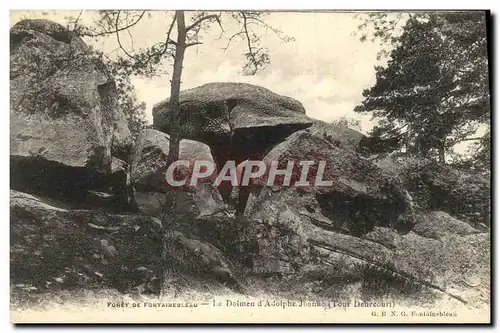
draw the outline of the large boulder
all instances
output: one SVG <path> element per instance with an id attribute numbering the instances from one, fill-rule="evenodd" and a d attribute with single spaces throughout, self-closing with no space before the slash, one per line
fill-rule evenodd
<path id="1" fill-rule="evenodd" d="M 167 264 L 174 274 L 173 278 L 179 277 L 187 282 L 187 287 L 194 288 L 199 288 L 199 281 L 201 281 L 205 288 L 211 284 L 222 284 L 240 293 L 241 289 L 239 278 L 235 272 L 235 267 L 224 255 L 217 247 L 207 242 L 194 238 L 187 237 L 181 232 L 175 231 L 166 235 L 166 242 L 167 244 L 165 256 L 167 259 Z"/>
<path id="2" fill-rule="evenodd" d="M 193 165 L 196 160 L 208 161 L 214 163 L 209 147 L 202 143 L 190 140 L 181 140 L 180 145 L 179 160 L 186 160 L 190 162 L 190 167 L 179 166 L 177 170 L 181 177 L 187 179 L 186 186 L 178 187 L 171 187 L 166 180 L 166 161 L 168 156 L 170 142 L 167 134 L 151 129 L 146 129 L 138 136 L 133 150 L 131 168 L 131 182 L 134 187 L 134 201 L 142 213 L 160 217 L 164 216 L 165 203 L 168 199 L 168 195 L 174 191 L 176 196 L 176 213 L 179 221 L 193 221 L 197 216 L 210 215 L 225 208 L 219 190 L 213 186 L 213 177 L 199 180 L 196 186 L 189 186 Z"/>
<path id="3" fill-rule="evenodd" d="M 459 235 L 460 236 L 476 234 L 480 233 L 480 231 L 474 228 L 467 223 L 454 218 L 447 213 L 442 211 L 433 211 L 426 213 L 420 213 L 412 230 L 415 233 L 423 237 L 436 239 L 440 239 L 451 234 Z"/>
<path id="4" fill-rule="evenodd" d="M 73 201 L 78 201 L 85 197 L 88 190 L 106 191 L 109 186 L 103 176 L 112 172 L 112 147 L 123 158 L 131 143 L 131 136 L 123 112 L 118 109 L 115 84 L 102 62 L 92 55 L 90 50 L 83 40 L 57 23 L 46 20 L 24 20 L 11 27 L 10 34 L 10 145 L 12 187 L 20 190 L 47 195 L 51 192 L 62 197 L 73 196 Z"/>
<path id="5" fill-rule="evenodd" d="M 403 190 L 399 186 L 396 180 L 386 175 L 372 163 L 361 158 L 353 151 L 342 149 L 307 129 L 293 134 L 283 142 L 272 149 L 265 157 L 265 162 L 278 161 L 279 169 L 285 169 L 287 161 L 295 161 L 291 186 L 283 186 L 283 177 L 277 177 L 270 187 L 266 184 L 267 174 L 260 179 L 256 179 L 250 187 L 241 187 L 239 192 L 247 191 L 248 198 L 243 214 L 253 220 L 260 221 L 265 227 L 257 234 L 266 235 L 259 243 L 262 259 L 258 265 L 254 264 L 254 268 L 260 271 L 286 270 L 288 272 L 293 271 L 293 265 L 287 264 L 290 253 L 287 248 L 290 242 L 298 255 L 309 248 L 307 239 L 321 235 L 317 230 L 327 230 L 341 238 L 345 235 L 359 237 L 371 231 L 378 225 L 403 230 L 408 229 L 408 220 L 400 218 L 406 210 L 408 203 Z M 308 178 L 309 186 L 295 186 L 301 171 L 298 161 L 315 161 L 316 165 L 311 167 Z M 327 162 L 322 179 L 333 182 L 331 186 L 314 186 L 319 161 Z M 288 234 L 291 229 L 298 238 L 291 236 L 283 241 L 277 236 L 284 233 Z M 269 228 L 278 228 L 269 235 Z M 311 230 L 311 234 L 307 236 L 304 230 Z M 287 221 L 274 226 L 280 220 Z M 275 258 L 271 261 L 264 258 Z M 287 217 L 279 217 L 283 214 Z"/>
<path id="6" fill-rule="evenodd" d="M 245 215 L 257 218 L 256 214 L 267 214 L 260 210 L 260 206 L 269 208 L 269 202 L 274 201 L 306 209 L 310 213 L 322 215 L 332 221 L 332 228 L 342 229 L 349 233 L 364 233 L 375 226 L 382 224 L 394 226 L 397 222 L 398 217 L 407 209 L 408 201 L 405 193 L 397 179 L 386 174 L 372 162 L 360 157 L 354 151 L 340 148 L 319 136 L 314 132 L 307 129 L 292 134 L 284 141 L 273 148 L 264 158 L 264 162 L 268 164 L 277 161 L 279 169 L 285 169 L 288 161 L 294 161 L 291 186 L 283 186 L 283 177 L 277 177 L 271 186 L 266 186 L 261 180 L 267 181 L 267 174 L 260 179 L 255 180 L 250 188 L 250 197 L 245 209 Z M 299 179 L 302 168 L 299 164 L 300 161 L 315 161 L 314 165 L 310 167 L 307 179 L 308 185 L 304 186 L 294 186 Z M 331 182 L 329 186 L 314 185 L 319 169 L 319 162 L 324 162 L 325 167 L 322 179 Z"/>
<path id="7" fill-rule="evenodd" d="M 265 88 L 249 84 L 225 82 L 227 83 L 210 83 L 195 88 L 182 91 L 180 95 L 180 109 L 181 137 L 204 142 L 210 146 L 216 160 L 221 164 L 230 158 L 239 162 L 249 157 L 261 158 L 268 149 L 295 131 L 311 126 L 313 121 L 305 115 L 305 110 L 301 103 L 291 98 L 279 95 Z M 171 116 L 168 106 L 168 99 L 157 104 L 153 109 L 154 127 L 159 130 L 168 133 L 170 132 Z"/>

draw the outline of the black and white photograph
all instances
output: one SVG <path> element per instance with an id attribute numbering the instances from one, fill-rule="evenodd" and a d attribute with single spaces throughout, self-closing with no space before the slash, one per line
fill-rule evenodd
<path id="1" fill-rule="evenodd" d="M 12 323 L 143 324 L 233 323 L 418 324 L 490 324 L 492 319 L 491 158 L 492 13 L 488 10 L 230 10 L 28 9 L 10 11 L 10 111 L 9 120 L 10 182 L 9 241 L 10 317 Z"/>

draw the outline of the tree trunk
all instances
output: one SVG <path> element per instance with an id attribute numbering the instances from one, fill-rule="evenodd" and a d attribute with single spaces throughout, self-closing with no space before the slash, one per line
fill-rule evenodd
<path id="1" fill-rule="evenodd" d="M 169 103 L 169 109 L 172 115 L 170 127 L 170 132 L 169 153 L 167 159 L 167 166 L 179 159 L 180 133 L 180 125 L 179 118 L 180 106 L 179 99 L 184 55 L 186 48 L 186 28 L 185 24 L 184 11 L 176 11 L 177 27 L 178 32 L 171 85 L 171 91 Z M 167 194 L 166 202 L 164 207 L 163 234 L 162 268 L 160 274 L 160 294 L 171 294 L 167 291 L 175 291 L 175 287 L 170 284 L 179 277 L 176 271 L 175 264 L 168 257 L 168 247 L 172 237 L 176 221 L 175 210 L 176 212 L 176 191 L 172 188 Z"/>
<path id="2" fill-rule="evenodd" d="M 178 34 L 177 41 L 171 85 L 171 91 L 169 103 L 169 108 L 172 115 L 172 123 L 170 127 L 170 143 L 168 161 L 169 164 L 178 159 L 179 153 L 180 133 L 179 112 L 180 110 L 179 99 L 181 80 L 184 56 L 186 48 L 186 28 L 184 18 L 184 11 L 177 11 L 177 22 Z"/>
<path id="3" fill-rule="evenodd" d="M 438 148 L 438 154 L 439 152 L 438 159 L 438 160 L 440 164 L 444 164 L 446 163 L 445 158 L 445 145 L 443 141 Z"/>

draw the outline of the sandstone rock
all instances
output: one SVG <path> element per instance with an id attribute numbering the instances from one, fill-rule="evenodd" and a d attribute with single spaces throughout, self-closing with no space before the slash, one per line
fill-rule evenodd
<path id="1" fill-rule="evenodd" d="M 456 219 L 444 212 L 439 211 L 429 212 L 430 213 L 421 214 L 418 218 L 418 223 L 416 223 L 412 230 L 417 234 L 427 238 L 439 239 L 453 234 L 462 236 L 481 233 L 480 231 L 474 228 L 467 223 Z"/>
<path id="2" fill-rule="evenodd" d="M 128 196 L 126 192 L 126 182 L 127 174 L 123 171 L 117 171 L 110 174 L 99 173 L 84 167 L 68 167 L 60 163 L 47 161 L 42 158 L 24 158 L 16 156 L 10 156 L 10 185 L 11 189 L 54 199 L 63 202 L 74 209 L 94 209 L 98 210 L 123 211 L 129 210 L 128 203 Z M 108 199 L 101 201 L 95 192 L 103 193 Z"/>
<path id="3" fill-rule="evenodd" d="M 485 233 L 465 234 L 459 230 L 450 229 L 440 239 L 428 238 L 411 231 L 402 235 L 392 228 L 378 226 L 366 234 L 357 236 L 329 228 L 326 219 L 320 223 L 310 214 L 300 211 L 300 205 L 279 204 L 270 200 L 271 208 L 265 218 L 253 219 L 243 216 L 232 218 L 222 217 L 205 217 L 199 220 L 197 225 L 200 239 L 213 244 L 246 276 L 245 281 L 253 281 L 256 276 L 262 281 L 277 275 L 280 282 L 273 282 L 281 290 L 291 287 L 294 292 L 305 286 L 316 286 L 312 294 L 330 297 L 329 290 L 345 291 L 359 282 L 360 297 L 377 295 L 388 296 L 384 292 L 414 297 L 418 295 L 445 295 L 462 302 L 476 302 L 478 293 L 466 283 L 472 274 L 483 282 L 480 287 L 487 293 L 489 289 L 489 235 Z M 417 225 L 427 222 L 417 215 Z"/>
<path id="4" fill-rule="evenodd" d="M 279 178 L 270 187 L 256 179 L 251 187 L 241 187 L 239 198 L 244 209 L 244 217 L 249 221 L 240 223 L 246 226 L 243 231 L 236 231 L 232 228 L 218 234 L 230 234 L 247 246 L 252 243 L 240 235 L 249 235 L 256 244 L 251 245 L 256 253 L 251 260 L 245 259 L 255 274 L 293 274 L 300 271 L 300 267 L 316 256 L 310 252 L 313 242 L 331 244 L 346 242 L 346 248 L 357 249 L 360 257 L 386 258 L 386 247 L 360 238 L 378 226 L 398 229 L 399 217 L 407 208 L 406 197 L 396 180 L 386 175 L 372 163 L 359 157 L 355 152 L 337 147 L 309 128 L 295 133 L 273 148 L 264 158 L 264 162 L 278 161 L 281 169 L 285 169 L 287 161 L 326 161 L 326 167 L 323 179 L 333 181 L 332 186 L 320 187 L 312 186 L 293 187 L 295 179 L 291 183 L 292 187 L 281 186 L 283 180 Z M 313 168 L 308 179 L 314 181 L 314 174 L 317 170 Z M 219 248 L 236 247 L 227 243 L 226 245 L 218 244 Z M 331 238 L 324 240 L 327 230 Z M 295 178 L 301 171 L 294 169 Z M 219 223 L 227 228 L 231 224 Z M 242 192 L 247 192 L 248 202 Z M 380 247 L 379 254 L 374 249 Z M 261 178 L 267 180 L 267 175 Z"/>
<path id="5" fill-rule="evenodd" d="M 413 158 L 402 158 L 391 163 L 378 164 L 400 178 L 404 186 L 411 194 L 415 201 L 423 209 L 445 211 L 454 217 L 467 222 L 477 228 L 482 223 L 486 225 L 490 225 L 490 185 L 487 179 L 479 175 L 460 171 L 433 161 Z"/>
<path id="6" fill-rule="evenodd" d="M 201 160 L 213 162 L 209 147 L 202 143 L 190 140 L 181 140 L 179 159 L 191 161 L 190 168 L 179 167 L 182 177 L 187 179 L 187 186 L 179 187 L 172 187 L 167 184 L 165 173 L 166 169 L 165 162 L 167 158 L 169 149 L 169 135 L 155 130 L 147 129 L 142 132 L 137 139 L 133 152 L 131 170 L 131 181 L 135 189 L 134 199 L 140 211 L 150 215 L 159 216 L 164 216 L 163 210 L 169 192 L 176 191 L 177 209 L 176 213 L 179 220 L 193 220 L 198 216 L 213 214 L 225 207 L 219 192 L 212 184 L 214 178 L 208 178 L 204 182 L 201 178 L 195 187 L 189 186 L 194 160 Z"/>
<path id="7" fill-rule="evenodd" d="M 88 190 L 102 190 L 107 186 L 104 174 L 110 174 L 112 160 L 111 151 L 112 143 L 126 151 L 130 134 L 121 111 L 117 110 L 115 85 L 102 62 L 94 58 L 82 39 L 58 24 L 47 20 L 23 20 L 10 29 L 11 38 L 10 51 L 10 144 L 12 187 L 21 190 L 44 195 L 53 194 L 62 196 L 72 195 L 76 201 L 82 200 Z"/>
<path id="8" fill-rule="evenodd" d="M 252 272 L 254 259 L 259 255 L 258 238 L 262 236 L 258 221 L 253 221 L 244 216 L 229 216 L 223 213 L 218 213 L 207 216 L 202 216 L 196 219 L 195 224 L 195 236 L 199 239 L 208 243 L 212 244 L 220 250 L 226 258 L 230 260 L 237 270 L 243 274 Z"/>
<path id="9" fill-rule="evenodd" d="M 200 141 L 210 145 L 219 164 L 223 163 L 228 159 L 234 159 L 238 163 L 250 156 L 262 157 L 267 149 L 295 131 L 311 126 L 313 121 L 305 115 L 305 110 L 301 103 L 291 98 L 276 94 L 265 88 L 243 83 L 231 83 L 212 83 L 180 92 L 180 109 L 181 137 Z M 153 107 L 154 128 L 169 133 L 169 127 L 171 114 L 168 109 L 168 99 Z"/>
<path id="10" fill-rule="evenodd" d="M 348 127 L 331 124 L 322 121 L 316 120 L 313 124 L 309 129 L 312 134 L 316 136 L 320 137 L 328 141 L 338 147 L 344 149 L 349 149 L 355 151 L 359 148 L 360 141 L 366 136 L 361 133 Z"/>
<path id="11" fill-rule="evenodd" d="M 241 288 L 237 279 L 233 271 L 233 266 L 231 262 L 225 258 L 221 251 L 211 244 L 196 239 L 190 238 L 179 232 L 174 232 L 167 238 L 167 260 L 174 270 L 183 275 L 195 277 L 201 277 L 206 281 L 216 281 L 238 290 Z"/>
<path id="12" fill-rule="evenodd" d="M 98 167 L 106 167 L 110 162 L 110 151 L 114 110 L 102 110 L 114 105 L 101 105 L 101 97 L 98 91 L 108 84 L 108 77 L 95 61 L 90 59 L 88 49 L 81 39 L 71 37 L 71 33 L 55 23 L 44 20 L 26 20 L 18 23 L 11 30 L 11 155 L 31 157 L 38 156 L 74 167 L 83 167 L 93 163 Z"/>
<path id="13" fill-rule="evenodd" d="M 279 180 L 270 187 L 257 179 L 250 188 L 249 197 L 241 223 L 243 231 L 221 221 L 211 232 L 234 235 L 232 241 L 226 240 L 218 248 L 232 247 L 234 252 L 238 252 L 234 238 L 247 245 L 245 252 L 250 253 L 250 258 L 245 258 L 247 268 L 254 274 L 263 277 L 277 275 L 284 277 L 303 277 L 308 268 L 329 275 L 333 267 L 338 279 L 360 279 L 379 286 L 392 280 L 402 290 L 415 290 L 413 286 L 440 293 L 452 294 L 448 287 L 458 279 L 453 273 L 461 264 L 472 265 L 473 261 L 457 252 L 474 251 L 477 244 L 472 245 L 465 250 L 457 249 L 459 242 L 478 233 L 470 228 L 453 228 L 465 224 L 452 220 L 453 227 L 446 223 L 439 224 L 423 237 L 416 234 L 428 222 L 417 215 L 411 223 L 416 223 L 415 232 L 397 233 L 400 228 L 412 229 L 413 225 L 401 226 L 410 207 L 409 199 L 399 180 L 388 175 L 371 162 L 358 156 L 355 152 L 337 147 L 307 129 L 295 133 L 273 148 L 265 157 L 264 161 L 299 161 L 303 160 L 326 161 L 324 179 L 332 181 L 332 186 L 322 187 L 309 186 L 295 187 L 282 187 Z M 441 256 L 449 257 L 450 263 L 444 267 L 436 260 Z M 430 266 L 422 263 L 430 254 L 435 259 Z M 248 248 L 249 243 L 244 234 L 254 239 L 251 252 Z M 437 234 L 441 236 L 439 240 L 431 238 Z M 485 248 L 481 246 L 479 251 L 484 255 Z M 457 255 L 457 260 L 452 259 L 453 253 Z M 462 300 L 461 296 L 453 295 L 458 300 Z"/>
<path id="14" fill-rule="evenodd" d="M 406 210 L 408 205 L 406 195 L 396 179 L 388 176 L 374 164 L 360 157 L 354 152 L 337 147 L 306 129 L 293 134 L 280 144 L 274 147 L 264 158 L 264 162 L 278 161 L 279 169 L 285 169 L 287 161 L 296 161 L 290 186 L 282 186 L 283 178 L 277 177 L 272 187 L 255 181 L 244 213 L 253 218 L 262 218 L 272 213 L 269 207 L 273 205 L 286 204 L 314 217 L 321 224 L 327 223 L 330 229 L 358 235 L 368 232 L 376 225 L 382 226 L 389 225 L 394 227 L 400 214 Z M 315 161 L 315 165 L 311 167 L 307 179 L 309 186 L 294 186 L 300 176 L 301 168 L 298 164 L 299 161 Z M 318 171 L 318 165 L 319 161 L 325 161 L 323 180 L 332 181 L 332 186 L 314 186 Z M 325 218 L 331 222 L 324 222 Z"/>

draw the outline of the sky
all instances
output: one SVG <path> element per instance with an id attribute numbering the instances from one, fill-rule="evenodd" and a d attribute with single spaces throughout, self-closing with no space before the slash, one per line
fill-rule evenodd
<path id="1" fill-rule="evenodd" d="M 254 76 L 244 76 L 241 71 L 244 61 L 245 44 L 236 38 L 227 51 L 223 51 L 229 39 L 237 27 L 231 19 L 223 20 L 224 34 L 221 38 L 221 29 L 216 25 L 203 35 L 203 45 L 189 48 L 185 58 L 181 89 L 187 89 L 211 82 L 244 82 L 263 86 L 277 93 L 298 99 L 305 106 L 306 114 L 310 117 L 330 122 L 343 116 L 360 119 L 363 132 L 367 132 L 374 124 L 370 115 L 360 115 L 354 112 L 354 107 L 362 102 L 362 90 L 371 87 L 375 81 L 375 73 L 374 66 L 380 63 L 376 57 L 381 48 L 378 43 L 361 42 L 356 32 L 361 21 L 355 13 L 343 12 L 330 13 L 283 12 L 270 14 L 266 19 L 266 23 L 295 39 L 285 44 L 271 31 L 257 30 L 262 37 L 261 45 L 268 49 L 271 61 L 265 70 Z M 131 29 L 131 36 L 125 33 L 121 35 L 122 42 L 130 51 L 162 41 L 165 36 L 170 19 L 166 13 L 153 12 L 151 16 L 142 20 L 138 25 Z M 132 82 L 136 89 L 138 98 L 146 103 L 148 121 L 152 122 L 152 107 L 169 96 L 170 84 L 170 64 L 166 63 L 162 69 L 163 74 L 151 79 L 140 77 L 134 77 Z M 81 11 L 44 11 L 18 12 L 12 11 L 11 16 L 11 25 L 24 18 L 47 18 L 66 25 L 68 16 L 77 17 Z M 115 37 L 98 41 L 97 46 L 112 56 L 117 54 L 117 45 Z M 95 12 L 84 11 L 79 22 L 90 23 L 96 16 Z"/>

